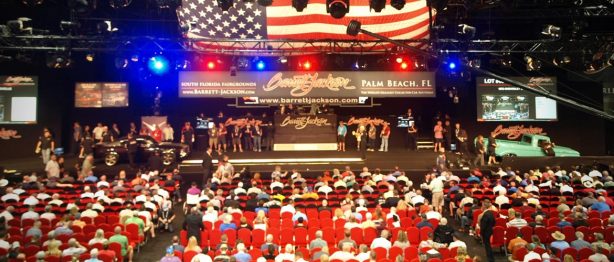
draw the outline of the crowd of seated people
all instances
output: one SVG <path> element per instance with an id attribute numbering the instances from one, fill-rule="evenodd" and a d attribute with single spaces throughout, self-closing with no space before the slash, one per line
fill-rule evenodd
<path id="1" fill-rule="evenodd" d="M 468 178 L 461 178 L 447 171 L 433 171 L 426 175 L 423 181 L 411 181 L 398 167 L 386 173 L 366 168 L 356 175 L 348 166 L 342 171 L 335 169 L 313 179 L 303 177 L 297 170 L 282 172 L 278 166 L 268 179 L 263 179 L 261 174 L 236 173 L 227 181 L 213 180 L 208 187 L 201 189 L 194 183 L 188 192 L 186 207 L 187 216 L 178 238 L 174 238 L 174 246 L 199 246 L 193 249 L 174 252 L 174 256 L 183 261 L 227 261 L 232 257 L 238 261 L 424 261 L 469 261 L 486 259 L 467 255 L 467 243 L 461 240 L 461 234 L 479 237 L 481 213 L 485 210 L 492 210 L 496 215 L 493 238 L 481 240 L 500 250 L 512 261 L 611 261 L 610 250 L 614 240 L 614 218 L 610 211 L 614 204 L 608 193 L 614 191 L 614 182 L 608 171 L 601 172 L 591 168 L 575 168 L 570 171 L 547 167 L 523 173 L 509 169 L 500 169 L 484 174 L 478 170 L 472 170 Z M 452 219 L 458 221 L 458 229 L 448 223 Z"/>
<path id="2" fill-rule="evenodd" d="M 90 172 L 87 176 L 80 172 L 76 178 L 66 171 L 61 177 L 32 174 L 23 176 L 21 181 L 12 182 L 0 177 L 0 258 L 4 261 L 57 261 L 131 261 L 136 251 L 150 238 L 155 238 L 157 230 L 174 230 L 169 225 L 175 217 L 172 210 L 173 202 L 178 200 L 177 193 L 180 178 L 176 169 L 173 173 L 161 174 L 156 171 L 139 172 L 134 179 L 127 179 L 125 171 L 120 171 L 113 179 L 101 174 L 97 176 Z"/>

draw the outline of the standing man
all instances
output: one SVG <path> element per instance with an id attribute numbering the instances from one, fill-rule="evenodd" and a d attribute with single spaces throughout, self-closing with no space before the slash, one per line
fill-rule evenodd
<path id="1" fill-rule="evenodd" d="M 191 126 L 190 122 L 185 122 L 181 132 L 181 143 L 184 144 L 188 145 L 188 148 L 190 152 L 191 152 L 193 145 L 194 139 L 195 141 L 194 135 L 194 131 L 192 127 Z"/>
<path id="2" fill-rule="evenodd" d="M 218 122 L 218 149 L 217 147 L 218 154 L 221 154 L 227 150 L 227 136 L 228 132 L 226 127 L 225 127 L 224 123 L 220 122 L 219 124 Z"/>
<path id="3" fill-rule="evenodd" d="M 79 151 L 80 143 L 83 137 L 83 130 L 81 126 L 78 122 L 74 122 L 73 127 L 73 131 L 71 147 L 71 151 L 74 155 L 78 155 Z"/>
<path id="4" fill-rule="evenodd" d="M 259 152 L 261 152 L 262 144 L 261 146 L 262 136 L 262 130 L 259 124 L 257 122 L 254 127 L 252 132 L 253 134 L 253 139 L 254 151 Z"/>
<path id="5" fill-rule="evenodd" d="M 207 184 L 211 174 L 213 168 L 212 157 L 212 148 L 210 147 L 206 149 L 203 159 L 202 163 L 203 171 L 203 179 L 202 183 L 204 189 L 205 188 Z"/>
<path id="6" fill-rule="evenodd" d="M 35 152 L 38 153 L 40 152 L 42 156 L 43 162 L 46 165 L 50 158 L 51 153 L 55 148 L 55 143 L 51 135 L 50 131 L 46 128 L 45 127 L 43 134 L 43 136 L 39 137 L 39 140 L 36 146 Z"/>
<path id="7" fill-rule="evenodd" d="M 132 133 L 128 133 L 128 141 L 126 146 L 127 148 L 128 154 L 128 158 L 131 169 L 136 167 L 135 162 L 136 155 L 138 147 L 138 144 Z"/>
<path id="8" fill-rule="evenodd" d="M 95 142 L 101 142 L 103 137 L 104 128 L 102 124 L 102 123 L 98 122 L 96 126 L 92 131 L 94 138 Z"/>
<path id="9" fill-rule="evenodd" d="M 243 136 L 242 137 L 244 141 L 244 146 L 243 148 L 247 151 L 252 151 L 253 149 L 253 140 L 252 136 L 253 130 L 251 124 L 248 122 L 246 126 L 242 129 Z"/>
<path id="10" fill-rule="evenodd" d="M 209 148 L 218 148 L 218 143 L 219 143 L 218 139 L 219 131 L 216 126 L 217 125 L 213 125 L 208 131 L 209 141 Z"/>
<path id="11" fill-rule="evenodd" d="M 433 129 L 434 135 L 434 152 L 438 152 L 441 147 L 442 149 L 444 137 L 444 129 L 441 121 L 437 121 L 436 124 Z"/>
<path id="12" fill-rule="evenodd" d="M 359 138 L 359 149 L 361 153 L 361 157 L 362 159 L 366 159 L 367 143 L 367 139 L 368 135 L 366 129 L 365 131 L 366 127 L 364 125 L 360 125 L 358 129 L 359 129 L 359 134 L 358 132 L 357 138 Z"/>
<path id="13" fill-rule="evenodd" d="M 84 135 L 83 139 L 81 140 L 79 157 L 80 159 L 84 159 L 87 155 L 89 155 L 93 153 L 93 147 L 95 143 L 95 142 L 90 133 L 88 132 L 87 131 Z"/>
<path id="14" fill-rule="evenodd" d="M 462 158 L 466 159 L 469 155 L 468 146 L 467 142 L 468 136 L 466 130 L 462 129 L 460 123 L 456 123 L 455 126 L 455 138 L 457 142 L 457 151 L 460 152 Z"/>
<path id="15" fill-rule="evenodd" d="M 370 123 L 368 133 L 368 151 L 375 151 L 376 149 L 377 131 L 375 125 L 372 123 Z"/>
<path id="16" fill-rule="evenodd" d="M 476 156 L 474 160 L 473 161 L 474 166 L 484 166 L 484 158 L 485 150 L 484 139 L 482 135 L 478 135 L 478 138 L 477 136 L 475 144 L 476 150 Z"/>
<path id="17" fill-rule="evenodd" d="M 414 121 L 410 121 L 409 123 L 409 127 L 407 128 L 408 138 L 408 149 L 412 151 L 418 150 L 417 149 L 417 133 L 418 131 L 416 127 L 415 128 L 415 123 Z"/>
<path id="18" fill-rule="evenodd" d="M 482 203 L 482 207 L 483 213 L 479 216 L 480 233 L 484 246 L 487 256 L 488 262 L 493 262 L 495 261 L 494 257 L 490 243 L 490 238 L 493 233 L 493 228 L 495 225 L 495 217 L 492 210 L 490 210 L 490 200 L 486 200 Z"/>
<path id="19" fill-rule="evenodd" d="M 198 208 L 200 207 L 192 207 L 189 214 L 186 217 L 183 223 L 183 227 L 187 232 L 187 237 L 188 239 L 193 236 L 197 239 L 198 243 L 200 243 L 201 237 L 201 232 L 204 228 L 204 226 L 202 220 L 202 215 L 199 211 Z"/>
<path id="20" fill-rule="evenodd" d="M 449 120 L 445 120 L 444 125 L 445 146 L 445 149 L 449 151 L 451 151 L 451 146 L 452 142 L 453 132 L 451 124 Z"/>
<path id="21" fill-rule="evenodd" d="M 168 142 L 172 142 L 174 139 L 174 130 L 171 125 L 170 123 L 166 123 L 163 129 L 163 141 Z"/>
<path id="22" fill-rule="evenodd" d="M 345 138 L 347 134 L 347 127 L 344 123 L 343 121 L 339 121 L 339 125 L 337 129 L 338 141 L 338 151 L 342 151 L 345 152 Z"/>
<path id="23" fill-rule="evenodd" d="M 388 122 L 384 122 L 383 125 L 380 136 L 381 136 L 382 142 L 381 140 L 381 145 L 379 151 L 387 152 L 388 150 L 388 144 L 390 133 L 390 129 L 389 124 Z"/>

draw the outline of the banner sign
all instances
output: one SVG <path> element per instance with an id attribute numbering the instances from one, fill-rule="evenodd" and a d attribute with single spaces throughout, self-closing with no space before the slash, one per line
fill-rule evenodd
<path id="1" fill-rule="evenodd" d="M 313 98 L 309 97 L 295 98 L 270 98 L 248 97 L 236 97 L 236 104 L 239 106 L 269 105 L 275 105 L 288 104 L 301 105 L 322 104 L 326 105 L 367 106 L 372 106 L 374 100 L 370 97 L 360 97 L 352 98 L 354 97 L 340 98 Z"/>
<path id="2" fill-rule="evenodd" d="M 275 122 L 276 132 L 281 133 L 285 130 L 299 130 L 306 134 L 319 134 L 327 132 L 336 128 L 336 115 L 325 115 L 275 115 Z"/>
<path id="3" fill-rule="evenodd" d="M 376 72 L 338 71 L 307 72 L 299 71 L 286 71 L 280 72 L 273 71 L 269 72 L 240 72 L 235 76 L 231 76 L 226 72 L 179 72 L 179 96 L 184 98 L 195 97 L 223 97 L 227 98 L 246 97 L 298 99 L 308 97 L 312 98 L 383 97 L 435 97 L 435 72 L 396 72 L 380 71 Z"/>
<path id="4" fill-rule="evenodd" d="M 385 120 L 377 118 L 366 117 L 358 118 L 352 117 L 347 121 L 347 125 L 369 125 L 374 124 L 372 125 L 378 126 L 382 125 L 385 123 L 389 123 L 385 121 Z"/>
<path id="5" fill-rule="evenodd" d="M 543 128 L 530 126 L 526 127 L 523 125 L 518 125 L 510 126 L 504 129 L 503 125 L 498 125 L 492 132 L 493 136 L 496 137 L 500 135 L 507 135 L 507 139 L 512 140 L 519 138 L 524 134 L 547 135 L 543 130 Z"/>

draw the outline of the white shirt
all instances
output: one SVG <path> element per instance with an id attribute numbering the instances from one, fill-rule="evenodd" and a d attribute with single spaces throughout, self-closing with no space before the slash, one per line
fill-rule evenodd
<path id="1" fill-rule="evenodd" d="M 498 185 L 494 187 L 493 190 L 494 194 L 498 194 L 496 195 L 500 194 L 497 192 L 502 191 L 505 193 L 508 191 L 505 189 L 506 188 L 500 185 Z"/>
<path id="2" fill-rule="evenodd" d="M 573 188 L 571 186 L 567 185 L 563 185 L 562 187 L 561 185 L 560 191 L 561 193 L 566 192 L 574 193 L 573 192 Z"/>
<path id="3" fill-rule="evenodd" d="M 104 187 L 102 186 L 109 188 L 110 184 L 106 181 L 99 181 L 96 186 L 99 188 Z"/>
<path id="4" fill-rule="evenodd" d="M 342 251 L 338 251 L 334 253 L 328 258 L 331 260 L 338 260 L 347 261 L 353 259 L 355 259 L 355 256 L 349 252 Z"/>
<path id="5" fill-rule="evenodd" d="M 41 220 L 42 218 L 46 219 L 50 221 L 54 220 L 56 217 L 57 216 L 53 213 L 49 212 L 45 213 L 44 213 L 40 215 Z"/>
<path id="6" fill-rule="evenodd" d="M 159 188 L 157 191 L 158 195 L 162 197 L 162 198 L 166 200 L 167 199 L 169 199 L 170 195 L 170 193 L 166 190 L 163 188 Z"/>
<path id="7" fill-rule="evenodd" d="M 173 128 L 169 126 L 165 126 L 162 131 L 163 131 L 163 134 L 164 140 L 173 140 L 174 138 L 174 132 Z"/>
<path id="8" fill-rule="evenodd" d="M 281 253 L 275 258 L 275 262 L 281 262 L 285 260 L 294 261 L 295 256 L 293 255 L 295 254 L 285 253 Z"/>
<path id="9" fill-rule="evenodd" d="M 383 174 L 375 174 L 372 178 L 373 181 L 377 183 L 378 182 L 382 181 L 384 177 Z"/>
<path id="10" fill-rule="evenodd" d="M 147 197 L 146 196 L 141 194 L 141 195 L 136 196 L 135 199 L 136 202 L 143 202 L 147 201 Z"/>
<path id="11" fill-rule="evenodd" d="M 443 183 L 443 179 L 446 179 L 442 176 L 439 176 L 431 181 L 429 185 L 429 187 L 433 193 L 443 192 L 444 185 Z"/>
<path id="12" fill-rule="evenodd" d="M 5 210 L 4 211 L 0 213 L 0 217 L 4 217 L 5 219 L 5 221 L 9 221 L 13 219 L 14 219 L 14 217 L 9 211 Z"/>
<path id="13" fill-rule="evenodd" d="M 47 204 L 51 205 L 54 205 L 59 206 L 63 204 L 63 201 L 59 199 L 55 199 L 55 200 L 48 201 L 50 202 Z"/>
<path id="14" fill-rule="evenodd" d="M 40 194 L 39 192 L 36 196 L 37 199 L 41 200 L 45 200 L 51 198 L 51 196 L 49 194 L 42 192 Z"/>
<path id="15" fill-rule="evenodd" d="M 28 211 L 23 214 L 22 214 L 21 218 L 22 220 L 29 219 L 38 220 L 40 216 L 39 214 L 33 211 Z"/>
<path id="16" fill-rule="evenodd" d="M 204 213 L 202 220 L 204 221 L 208 221 L 212 223 L 213 224 L 217 221 L 218 215 L 217 211 L 214 210 L 210 212 L 208 211 Z"/>
<path id="17" fill-rule="evenodd" d="M 296 212 L 296 211 L 294 207 L 295 206 L 290 205 L 286 205 L 282 207 L 281 206 L 280 213 L 281 214 L 283 214 L 285 212 L 289 212 L 294 215 Z"/>
<path id="18" fill-rule="evenodd" d="M 326 185 L 322 186 L 318 188 L 318 192 L 327 194 L 333 191 L 331 187 Z"/>
<path id="19" fill-rule="evenodd" d="M 57 161 L 49 160 L 46 165 L 45 170 L 47 173 L 48 177 L 59 177 L 60 173 L 59 164 L 58 165 Z"/>
<path id="20" fill-rule="evenodd" d="M 30 206 L 34 206 L 38 204 L 39 204 L 39 200 L 33 196 L 29 196 L 28 198 L 24 199 L 23 204 L 26 205 Z"/>
<path id="21" fill-rule="evenodd" d="M 534 192 L 539 192 L 539 188 L 532 184 L 528 184 L 530 185 L 525 186 L 525 191 L 527 192 L 531 192 L 536 191 Z"/>
<path id="22" fill-rule="evenodd" d="M 12 200 L 19 201 L 19 196 L 17 194 L 13 193 L 10 193 L 3 195 L 0 199 L 1 200 L 4 202 L 9 201 L 7 200 Z"/>
<path id="23" fill-rule="evenodd" d="M 412 205 L 414 205 L 414 206 L 419 203 L 424 203 L 425 199 L 422 195 L 417 195 L 413 197 L 412 196 L 411 201 Z"/>
<path id="24" fill-rule="evenodd" d="M 372 243 L 371 244 L 370 249 L 374 249 L 378 247 L 382 247 L 388 249 L 391 247 L 391 242 L 388 240 L 384 238 L 379 237 L 379 238 L 374 239 Z"/>
<path id="25" fill-rule="evenodd" d="M 370 259 L 370 252 L 365 252 L 367 253 L 359 253 L 359 254 L 355 256 L 355 259 L 361 262 L 366 260 Z"/>
<path id="26" fill-rule="evenodd" d="M 0 249 L 9 250 L 11 246 L 12 245 L 8 242 L 4 240 L 0 239 Z"/>
<path id="27" fill-rule="evenodd" d="M 94 135 L 94 139 L 98 140 L 102 139 L 102 134 L 104 131 L 103 127 L 100 127 L 96 126 L 92 131 L 92 132 Z"/>
<path id="28" fill-rule="evenodd" d="M 508 204 L 509 202 L 509 198 L 504 195 L 500 195 L 496 197 L 495 202 L 498 206 L 500 206 L 504 204 Z"/>
<path id="29" fill-rule="evenodd" d="M 95 211 L 91 209 L 88 209 L 82 212 L 81 213 L 81 217 L 87 217 L 94 218 L 98 216 L 98 213 Z"/>
<path id="30" fill-rule="evenodd" d="M 540 254 L 533 251 L 531 251 L 525 255 L 523 262 L 527 262 L 533 260 L 533 259 L 537 259 L 541 260 L 542 258 Z"/>
<path id="31" fill-rule="evenodd" d="M 466 243 L 462 241 L 458 240 L 456 241 L 454 241 L 449 244 L 448 248 L 451 249 L 455 247 L 462 247 L 466 249 L 467 247 Z"/>
<path id="32" fill-rule="evenodd" d="M 282 183 L 278 181 L 273 181 L 275 182 L 272 182 L 270 186 L 271 190 L 272 190 L 277 187 L 282 188 L 282 190 L 284 186 L 283 183 Z"/>
<path id="33" fill-rule="evenodd" d="M 601 178 L 602 176 L 601 172 L 600 172 L 596 170 L 593 170 L 589 172 L 588 176 L 592 178 L 594 177 L 598 177 Z"/>
<path id="34" fill-rule="evenodd" d="M 80 197 L 83 198 L 93 198 L 96 196 L 93 193 L 89 192 L 84 192 L 86 193 L 82 193 Z"/>
<path id="35" fill-rule="evenodd" d="M 442 216 L 439 212 L 433 211 L 428 211 L 425 215 L 427 219 L 427 220 L 432 219 L 434 219 L 441 220 Z"/>

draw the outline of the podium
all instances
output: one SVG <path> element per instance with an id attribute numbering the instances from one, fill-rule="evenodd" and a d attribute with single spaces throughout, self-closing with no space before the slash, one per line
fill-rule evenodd
<path id="1" fill-rule="evenodd" d="M 329 114 L 323 115 L 275 115 L 274 122 L 275 128 L 273 150 L 276 151 L 333 151 L 337 150 L 337 141 L 336 133 L 337 119 L 336 115 Z"/>

